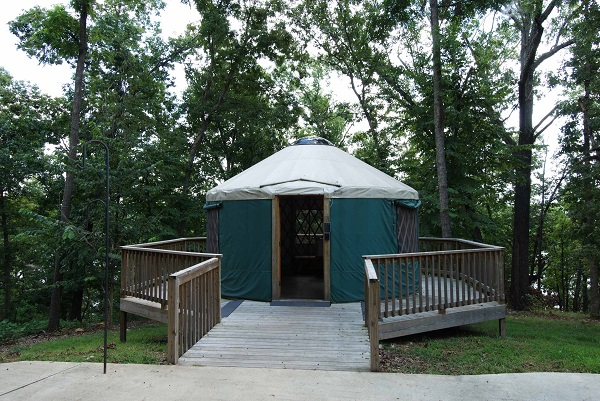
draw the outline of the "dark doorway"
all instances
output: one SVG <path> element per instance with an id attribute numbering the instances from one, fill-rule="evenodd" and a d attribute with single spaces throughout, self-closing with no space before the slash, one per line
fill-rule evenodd
<path id="1" fill-rule="evenodd" d="M 324 299 L 323 236 L 323 196 L 282 196 L 279 201 L 280 209 L 280 225 L 281 299 Z"/>

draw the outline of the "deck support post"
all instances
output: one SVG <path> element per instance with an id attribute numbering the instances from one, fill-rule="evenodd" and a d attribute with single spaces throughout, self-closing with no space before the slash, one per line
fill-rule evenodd
<path id="1" fill-rule="evenodd" d="M 127 322 L 127 312 L 120 311 L 120 342 L 126 342 Z"/>
<path id="2" fill-rule="evenodd" d="M 500 319 L 499 320 L 499 333 L 501 338 L 506 338 L 506 319 L 504 318 Z"/>

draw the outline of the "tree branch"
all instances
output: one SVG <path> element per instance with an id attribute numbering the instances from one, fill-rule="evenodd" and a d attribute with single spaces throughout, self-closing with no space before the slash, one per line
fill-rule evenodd
<path id="1" fill-rule="evenodd" d="M 554 9 L 560 2 L 560 0 L 554 0 L 550 2 L 546 8 L 546 10 L 540 14 L 540 23 L 543 23 L 549 16 Z"/>
<path id="2" fill-rule="evenodd" d="M 555 121 L 558 116 L 554 115 L 554 116 L 550 122 L 542 129 L 538 131 L 539 127 L 544 123 L 544 121 L 554 114 L 556 110 L 557 110 L 558 106 L 554 106 L 550 112 L 545 115 L 533 129 L 534 135 L 536 139 Z"/>
<path id="3" fill-rule="evenodd" d="M 561 50 L 574 44 L 576 40 L 569 40 L 561 44 L 553 46 L 548 52 L 544 53 L 537 58 L 534 63 L 533 68 L 536 69 L 542 62 L 551 57 Z"/>

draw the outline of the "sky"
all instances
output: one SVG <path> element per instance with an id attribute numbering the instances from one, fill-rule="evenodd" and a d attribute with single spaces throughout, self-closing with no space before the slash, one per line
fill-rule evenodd
<path id="1" fill-rule="evenodd" d="M 57 4 L 68 4 L 69 0 L 4 0 L 1 7 L 0 20 L 0 66 L 7 70 L 15 80 L 27 81 L 38 86 L 42 92 L 52 96 L 62 96 L 62 87 L 72 80 L 73 71 L 69 65 L 65 63 L 61 65 L 41 65 L 34 59 L 29 58 L 24 51 L 17 49 L 18 38 L 9 31 L 8 24 L 24 11 L 37 6 L 44 8 L 49 8 Z M 167 6 L 163 12 L 160 19 L 164 37 L 174 36 L 182 32 L 188 23 L 197 19 L 198 15 L 196 11 L 185 5 L 179 0 L 166 0 Z M 177 80 L 184 75 L 181 66 L 174 74 Z"/>

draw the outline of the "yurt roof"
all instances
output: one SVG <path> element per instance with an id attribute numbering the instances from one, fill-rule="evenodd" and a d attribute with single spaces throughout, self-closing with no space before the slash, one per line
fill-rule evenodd
<path id="1" fill-rule="evenodd" d="M 330 198 L 377 198 L 418 200 L 418 192 L 410 187 L 332 145 L 327 141 L 320 138 L 304 138 L 285 148 L 230 179 L 208 191 L 206 196 L 207 202 L 231 200 L 270 199 L 277 195 L 324 195 Z"/>

